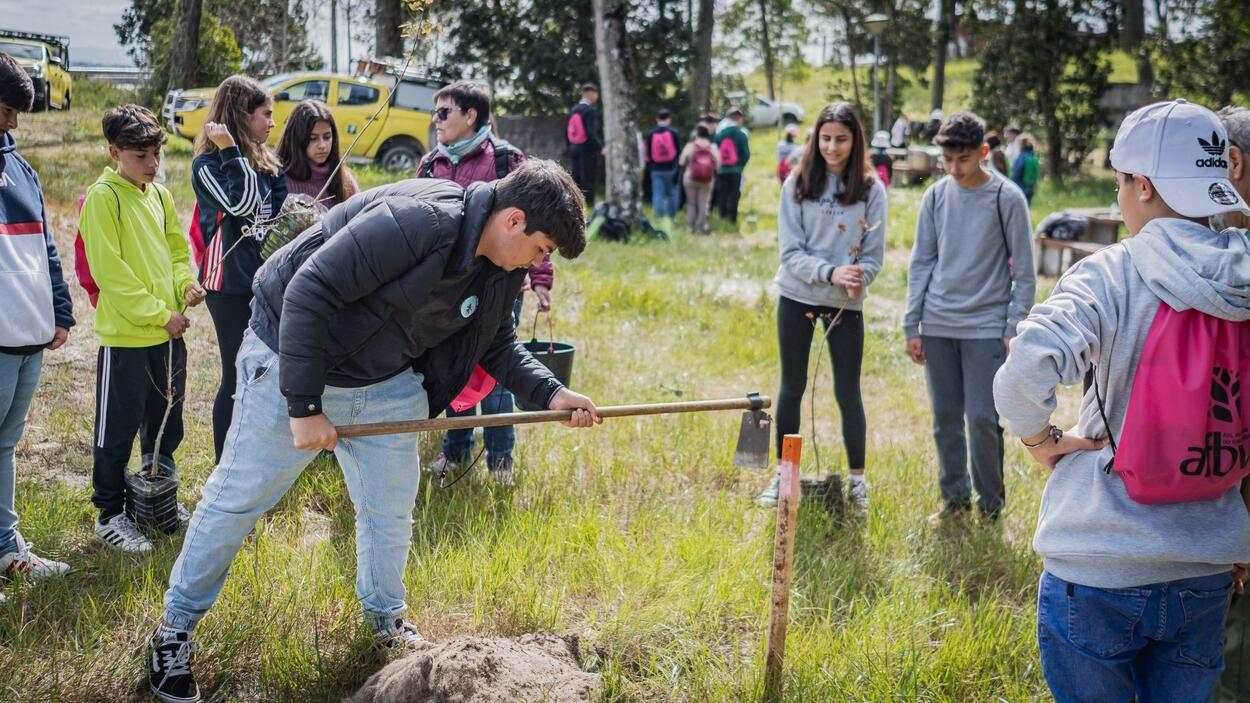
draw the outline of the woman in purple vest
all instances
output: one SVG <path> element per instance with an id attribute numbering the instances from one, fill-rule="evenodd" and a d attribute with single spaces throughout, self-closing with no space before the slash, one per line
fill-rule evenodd
<path id="1" fill-rule="evenodd" d="M 434 121 L 438 143 L 418 164 L 416 176 L 420 178 L 438 178 L 454 181 L 463 187 L 475 182 L 492 181 L 504 177 L 525 160 L 524 154 L 507 142 L 493 136 L 489 93 L 483 85 L 468 81 L 458 81 L 439 90 L 434 97 Z M 515 429 L 511 426 L 484 429 L 484 441 L 489 475 L 498 483 L 510 485 L 514 476 L 512 453 L 515 443 Z M 443 452 L 430 466 L 435 473 L 442 475 L 469 461 L 474 431 L 467 429 L 449 431 L 443 440 Z M 533 290 L 541 310 L 549 310 L 554 271 L 549 256 L 538 266 L 531 267 L 525 289 Z M 503 387 L 498 386 L 481 402 L 483 414 L 501 414 L 513 411 L 512 395 Z M 476 415 L 476 407 L 458 413 L 448 407 L 447 417 Z M 524 291 L 518 296 L 514 309 L 514 323 L 519 320 Z"/>

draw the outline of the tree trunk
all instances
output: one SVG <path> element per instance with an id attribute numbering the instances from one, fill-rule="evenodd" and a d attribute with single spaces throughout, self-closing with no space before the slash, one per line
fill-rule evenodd
<path id="1" fill-rule="evenodd" d="M 338 13 L 336 0 L 330 0 L 329 4 L 330 16 L 330 59 L 331 72 L 338 73 L 339 69 L 338 56 Z"/>
<path id="2" fill-rule="evenodd" d="M 375 0 L 375 54 L 380 57 L 398 57 L 403 55 L 404 49 L 401 28 L 403 21 L 403 0 Z"/>
<path id="3" fill-rule="evenodd" d="M 760 13 L 762 29 L 762 47 L 764 64 L 770 101 L 776 101 L 775 78 L 775 69 L 770 38 L 767 7 L 767 0 L 757 0 Z"/>
<path id="4" fill-rule="evenodd" d="M 180 0 L 178 3 L 174 36 L 178 39 L 173 42 L 173 48 L 170 63 L 169 89 L 195 87 L 198 70 L 198 53 L 202 7 L 202 0 Z"/>
<path id="5" fill-rule="evenodd" d="M 714 0 L 699 0 L 697 27 L 695 35 L 695 59 L 692 71 L 693 76 L 691 98 L 694 111 L 699 114 L 707 112 L 711 105 L 711 68 Z"/>
<path id="6" fill-rule="evenodd" d="M 883 107 L 883 123 L 881 128 L 888 131 L 893 124 L 895 111 L 897 64 L 893 57 L 890 57 L 887 69 L 886 90 L 886 94 Z"/>
<path id="7" fill-rule="evenodd" d="M 940 0 L 940 8 L 934 40 L 934 75 L 932 86 L 931 109 L 936 110 L 942 108 L 944 99 L 945 67 L 947 54 L 947 47 L 950 40 L 951 30 L 954 12 L 954 0 Z"/>
<path id="8" fill-rule="evenodd" d="M 1123 0 L 1123 30 L 1121 36 L 1122 48 L 1136 59 L 1138 83 L 1152 83 L 1154 79 L 1153 69 L 1149 53 L 1143 45 L 1146 31 L 1144 0 Z"/>
<path id="9" fill-rule="evenodd" d="M 633 62 L 626 29 L 628 0 L 594 0 L 596 54 L 600 79 L 603 108 L 604 139 L 607 150 L 606 169 L 606 199 L 621 205 L 624 220 L 634 224 L 641 212 L 639 175 L 640 171 Z"/>
<path id="10" fill-rule="evenodd" d="M 844 3 L 841 6 L 847 40 L 846 44 L 849 57 L 850 70 L 853 87 L 854 99 L 857 109 L 862 115 L 863 109 L 861 95 L 857 75 L 857 68 L 854 51 L 851 47 L 851 39 L 854 25 L 850 9 L 848 4 Z"/>

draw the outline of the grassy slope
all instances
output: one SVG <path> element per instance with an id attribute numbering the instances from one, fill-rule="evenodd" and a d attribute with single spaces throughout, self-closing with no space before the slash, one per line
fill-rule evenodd
<path id="1" fill-rule="evenodd" d="M 444 490 L 423 484 L 408 572 L 412 617 L 427 635 L 439 639 L 467 633 L 514 634 L 540 629 L 581 633 L 588 663 L 606 676 L 608 700 L 747 700 L 759 691 L 773 515 L 751 504 L 767 475 L 730 467 L 737 417 L 721 414 L 613 421 L 591 432 L 532 426 L 518 431 L 519 486 L 509 493 L 475 480 Z M 1001 530 L 935 531 L 924 518 L 938 506 L 927 400 L 921 371 L 903 358 L 899 326 L 906 283 L 906 262 L 921 189 L 892 191 L 887 267 L 870 293 L 864 376 L 874 506 L 866 520 L 838 521 L 805 507 L 800 520 L 788 655 L 789 700 L 938 701 L 1045 700 L 1033 636 L 1034 586 L 1040 565 L 1028 546 L 1044 475 L 1010 444 L 1007 471 L 1009 506 Z M 593 244 L 580 259 L 557 265 L 557 336 L 578 344 L 575 385 L 603 404 L 687 398 L 720 397 L 777 387 L 777 352 L 773 318 L 777 187 L 768 156 L 750 165 L 742 235 L 720 228 L 710 239 L 677 234 L 672 243 Z M 140 562 L 105 551 L 90 539 L 89 474 L 95 344 L 86 299 L 74 285 L 79 323 L 66 350 L 46 355 L 42 382 L 19 453 L 18 505 L 25 537 L 76 568 L 65 579 L 4 587 L 10 601 L 0 609 L 0 698 L 17 701 L 141 699 L 142 643 L 155 618 L 180 538 L 161 540 L 153 556 Z M 218 700 L 337 700 L 380 666 L 357 615 L 354 593 L 353 510 L 333 462 L 320 461 L 247 540 L 219 602 L 199 630 L 206 648 L 196 661 L 202 684 Z M 94 137 L 100 111 L 78 107 L 69 115 L 28 116 L 16 136 L 46 183 L 60 250 L 71 252 L 75 200 L 108 159 Z M 211 467 L 210 406 L 218 365 L 209 315 L 194 309 L 186 438 L 180 453 L 184 500 L 193 502 Z M 817 467 L 804 404 L 805 472 L 842 466 L 827 360 L 821 366 L 815 427 L 823 464 Z M 1035 219 L 1062 205 L 1104 204 L 1112 194 L 1106 179 L 1072 183 L 1060 193 L 1043 185 L 1035 203 Z M 188 182 L 189 148 L 170 146 L 167 177 L 185 223 L 193 202 Z M 771 154 L 771 135 L 755 134 L 753 152 Z M 438 452 L 434 437 L 423 437 L 422 461 Z M 1066 394 L 1061 419 L 1074 417 L 1073 397 Z M 521 335 L 529 335 L 533 309 L 527 305 Z M 368 171 L 369 185 L 386 176 Z"/>

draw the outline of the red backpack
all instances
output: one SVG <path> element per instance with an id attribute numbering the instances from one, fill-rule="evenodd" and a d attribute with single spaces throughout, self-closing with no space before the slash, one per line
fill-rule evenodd
<path id="1" fill-rule="evenodd" d="M 661 130 L 653 133 L 651 139 L 650 152 L 651 162 L 654 164 L 664 164 L 672 162 L 677 157 L 677 152 L 675 140 L 672 132 L 668 130 Z"/>
<path id="2" fill-rule="evenodd" d="M 737 165 L 739 160 L 739 156 L 736 144 L 732 138 L 726 136 L 719 144 L 720 163 L 722 167 L 732 167 Z"/>
<path id="3" fill-rule="evenodd" d="M 566 129 L 566 136 L 569 143 L 575 145 L 580 145 L 588 142 L 588 137 L 581 114 L 575 111 L 569 118 Z"/>
<path id="4" fill-rule="evenodd" d="M 689 167 L 690 181 L 697 183 L 712 183 L 715 179 L 716 162 L 712 150 L 709 146 L 695 145 Z"/>
<path id="5" fill-rule="evenodd" d="M 1133 500 L 1147 505 L 1212 500 L 1237 487 L 1250 471 L 1250 393 L 1242 394 L 1242 381 L 1250 378 L 1250 323 L 1224 320 L 1192 309 L 1178 312 L 1161 302 L 1143 347 L 1118 444 L 1112 436 L 1113 460 L 1106 470 L 1115 469 Z M 1105 411 L 1095 386 L 1096 398 L 1106 423 Z"/>

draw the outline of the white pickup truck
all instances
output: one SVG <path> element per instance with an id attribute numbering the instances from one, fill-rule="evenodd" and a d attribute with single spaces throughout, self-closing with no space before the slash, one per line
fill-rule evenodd
<path id="1" fill-rule="evenodd" d="M 804 118 L 804 110 L 800 105 L 791 102 L 773 101 L 759 94 L 752 94 L 749 99 L 745 93 L 727 94 L 727 99 L 732 103 L 740 105 L 747 114 L 748 123 L 752 126 L 775 126 L 802 122 Z"/>

